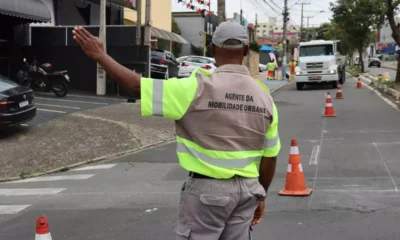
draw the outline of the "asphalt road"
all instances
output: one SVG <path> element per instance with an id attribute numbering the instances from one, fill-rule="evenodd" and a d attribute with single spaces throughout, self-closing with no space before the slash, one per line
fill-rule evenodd
<path id="1" fill-rule="evenodd" d="M 253 239 L 276 239 L 355 240 L 398 239 L 400 215 L 400 194 L 398 187 L 400 183 L 400 138 L 400 114 L 367 89 L 356 89 L 354 80 L 349 78 L 343 86 L 344 100 L 333 100 L 337 118 L 322 118 L 321 114 L 325 104 L 324 94 L 329 90 L 315 88 L 296 92 L 294 85 L 290 85 L 279 91 L 274 97 L 280 116 L 280 136 L 282 143 L 282 150 L 278 160 L 277 172 L 267 197 L 266 218 L 254 231 Z M 180 189 L 187 175 L 178 165 L 173 144 L 120 158 L 96 169 L 91 168 L 51 175 L 47 178 L 37 178 L 28 182 L 0 183 L 0 239 L 26 240 L 34 237 L 35 219 L 43 214 L 49 217 L 51 233 L 54 239 L 74 240 L 79 239 L 133 239 L 137 240 L 166 239 L 175 239 L 171 227 L 177 216 Z M 297 138 L 308 186 L 314 189 L 312 195 L 303 198 L 278 196 L 278 191 L 284 186 L 289 148 L 291 138 Z"/>
<path id="2" fill-rule="evenodd" d="M 126 99 L 117 97 L 102 97 L 94 95 L 84 94 L 76 94 L 72 93 L 62 98 L 57 97 L 52 93 L 45 93 L 35 92 L 35 103 L 37 107 L 37 114 L 35 118 L 31 121 L 23 125 L 28 126 L 32 126 L 37 125 L 70 113 L 100 107 L 122 102 L 126 102 Z"/>

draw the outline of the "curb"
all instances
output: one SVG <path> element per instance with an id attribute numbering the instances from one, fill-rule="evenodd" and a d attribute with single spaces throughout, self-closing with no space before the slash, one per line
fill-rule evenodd
<path id="1" fill-rule="evenodd" d="M 278 91 L 288 85 L 293 83 L 295 81 L 290 81 L 292 82 L 283 83 L 278 85 L 275 89 L 270 92 L 270 94 L 274 93 Z"/>
<path id="2" fill-rule="evenodd" d="M 69 165 L 38 173 L 33 174 L 28 176 L 24 178 L 18 177 L 0 178 L 0 182 L 6 182 L 20 180 L 24 179 L 37 177 L 49 174 L 60 172 L 64 172 L 68 171 L 73 168 L 92 163 L 102 162 L 106 162 L 108 160 L 114 160 L 115 158 L 133 153 L 136 153 L 153 148 L 171 143 L 175 142 L 175 137 L 171 138 L 170 138 L 150 144 L 142 146 L 138 148 L 128 150 L 98 157 L 91 159 L 90 159 Z"/>

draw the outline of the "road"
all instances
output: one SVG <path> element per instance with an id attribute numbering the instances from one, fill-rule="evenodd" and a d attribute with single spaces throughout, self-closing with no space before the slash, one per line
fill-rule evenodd
<path id="1" fill-rule="evenodd" d="M 391 78 L 391 79 L 395 79 L 396 77 L 396 71 L 391 69 L 383 68 L 372 67 L 367 69 L 371 74 L 377 76 L 379 74 L 385 74 L 383 73 L 388 72 Z"/>
<path id="2" fill-rule="evenodd" d="M 253 239 L 276 239 L 355 240 L 398 239 L 398 228 L 400 204 L 400 194 L 398 187 L 400 183 L 400 140 L 399 113 L 366 88 L 356 89 L 354 80 L 349 78 L 343 86 L 344 100 L 333 100 L 337 118 L 322 118 L 321 113 L 325 105 L 324 93 L 328 90 L 316 89 L 296 91 L 293 84 L 278 91 L 274 97 L 280 116 L 280 136 L 282 143 L 282 150 L 278 159 L 277 172 L 267 198 L 266 217 L 260 225 L 255 227 Z M 0 183 L 0 239 L 26 240 L 34 238 L 35 219 L 42 214 L 48 215 L 53 239 L 75 240 L 80 239 L 133 239 L 140 240 L 175 239 L 171 227 L 177 216 L 180 189 L 187 175 L 178 165 L 174 151 L 174 143 L 132 155 L 119 158 L 114 161 L 96 166 L 34 179 L 29 182 Z M 291 138 L 297 138 L 308 186 L 314 189 L 312 195 L 303 198 L 278 196 L 278 192 L 284 185 Z"/>

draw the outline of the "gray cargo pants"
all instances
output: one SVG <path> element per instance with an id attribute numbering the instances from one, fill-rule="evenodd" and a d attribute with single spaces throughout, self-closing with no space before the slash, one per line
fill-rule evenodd
<path id="1" fill-rule="evenodd" d="M 246 178 L 236 177 L 226 180 L 202 179 L 190 177 L 185 183 L 182 189 L 179 210 L 179 215 L 178 220 L 173 227 L 177 235 L 177 240 L 182 240 L 186 239 L 193 240 L 251 240 L 250 227 L 251 221 L 253 218 L 254 212 L 258 205 L 260 200 L 265 199 L 266 193 L 264 189 L 260 184 L 257 178 Z"/>

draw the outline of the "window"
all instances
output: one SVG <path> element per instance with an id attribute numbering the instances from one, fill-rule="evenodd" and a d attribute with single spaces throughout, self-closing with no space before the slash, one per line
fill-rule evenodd
<path id="1" fill-rule="evenodd" d="M 329 44 L 325 44 L 327 45 L 320 45 L 308 46 L 304 46 L 300 47 L 300 54 L 298 54 L 302 57 L 313 56 L 320 56 L 333 55 L 333 45 Z"/>
<path id="2" fill-rule="evenodd" d="M 15 83 L 14 83 L 10 81 L 6 78 L 1 75 L 0 76 L 0 92 L 8 90 L 12 88 L 16 87 Z"/>
<path id="3" fill-rule="evenodd" d="M 189 57 L 185 60 L 188 62 L 199 63 L 206 64 L 211 63 L 211 60 L 205 58 L 193 57 Z"/>

